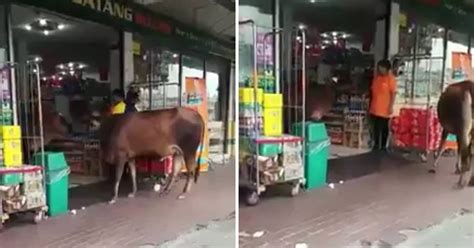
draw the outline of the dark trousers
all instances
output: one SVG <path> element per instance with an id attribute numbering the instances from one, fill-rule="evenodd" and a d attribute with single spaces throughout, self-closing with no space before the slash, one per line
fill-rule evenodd
<path id="1" fill-rule="evenodd" d="M 389 131 L 389 118 L 387 118 L 371 115 L 372 124 L 373 130 L 374 150 L 385 150 L 386 148 Z"/>

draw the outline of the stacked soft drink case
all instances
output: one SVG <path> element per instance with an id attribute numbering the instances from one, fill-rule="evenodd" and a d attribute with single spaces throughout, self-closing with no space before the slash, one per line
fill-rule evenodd
<path id="1" fill-rule="evenodd" d="M 440 143 L 442 129 L 435 110 L 431 108 L 427 110 L 426 109 L 406 108 L 401 108 L 399 116 L 392 119 L 391 126 L 391 130 L 393 134 L 394 142 L 397 147 L 406 148 L 413 148 L 421 150 L 433 151 L 439 147 Z"/>

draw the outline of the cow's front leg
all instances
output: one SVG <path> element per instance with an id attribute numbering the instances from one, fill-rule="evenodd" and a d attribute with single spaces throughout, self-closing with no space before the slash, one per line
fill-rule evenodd
<path id="1" fill-rule="evenodd" d="M 117 165 L 115 178 L 114 191 L 114 195 L 112 199 L 112 200 L 108 203 L 113 204 L 117 201 L 118 197 L 119 187 L 122 175 L 123 175 L 124 170 L 126 162 L 126 160 L 124 160 L 120 159 Z"/>
<path id="2" fill-rule="evenodd" d="M 137 190 L 136 167 L 135 160 L 132 160 L 128 161 L 129 168 L 130 170 L 130 174 L 132 182 L 132 192 L 127 196 L 130 198 L 134 198 L 137 192 Z"/>

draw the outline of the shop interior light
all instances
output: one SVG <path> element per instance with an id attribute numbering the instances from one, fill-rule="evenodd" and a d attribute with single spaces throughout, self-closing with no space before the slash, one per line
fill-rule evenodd
<path id="1" fill-rule="evenodd" d="M 24 28 L 29 31 L 35 31 L 41 33 L 45 35 L 49 35 L 54 32 L 56 31 L 65 29 L 65 24 L 62 24 L 55 21 L 49 20 L 42 18 L 40 18 L 33 22 L 25 25 Z"/>
<path id="2" fill-rule="evenodd" d="M 179 55 L 177 54 L 173 54 L 173 58 L 178 58 Z"/>
<path id="3" fill-rule="evenodd" d="M 43 26 L 47 26 L 48 22 L 46 19 L 39 19 L 38 21 L 39 25 L 45 27 Z"/>
<path id="4" fill-rule="evenodd" d="M 303 24 L 300 24 L 298 28 L 301 30 L 305 29 L 307 27 Z"/>

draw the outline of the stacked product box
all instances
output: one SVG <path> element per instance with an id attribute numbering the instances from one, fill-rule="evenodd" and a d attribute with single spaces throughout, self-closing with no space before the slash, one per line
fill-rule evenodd
<path id="1" fill-rule="evenodd" d="M 4 126 L 0 126 L 0 138 L 1 142 L 0 157 L 0 166 L 9 168 L 16 167 L 21 167 L 23 163 L 23 159 L 21 137 L 21 130 L 19 126 L 2 125 Z M 23 181 L 22 174 L 19 173 L 15 174 L 10 174 L 0 175 L 0 185 L 13 185 L 21 183 Z"/>
<path id="2" fill-rule="evenodd" d="M 442 129 L 435 111 L 431 109 L 402 108 L 400 111 L 400 115 L 392 120 L 391 125 L 391 129 L 394 135 L 394 141 L 396 146 L 404 148 L 414 148 L 422 150 L 434 150 L 438 148 L 440 144 L 441 134 Z"/>
<path id="3" fill-rule="evenodd" d="M 263 128 L 263 122 L 262 118 L 263 110 L 262 112 L 263 104 L 263 90 L 258 88 L 257 93 L 257 102 L 254 101 L 254 88 L 240 88 L 239 91 L 239 134 L 245 136 L 258 136 L 261 132 Z M 255 124 L 258 123 L 258 130 L 255 130 Z M 254 118 L 257 116 L 257 119 Z"/>
<path id="4" fill-rule="evenodd" d="M 43 175 L 41 171 L 34 172 L 24 173 L 24 181 L 22 189 L 22 193 L 26 198 L 26 208 L 29 209 L 38 208 L 46 205 L 46 197 L 44 192 L 43 183 Z"/>
<path id="5" fill-rule="evenodd" d="M 268 93 L 264 94 L 263 109 L 263 132 L 264 136 L 275 137 L 281 136 L 283 133 L 283 94 L 276 94 Z"/>
<path id="6" fill-rule="evenodd" d="M 280 157 L 280 163 L 284 168 L 284 176 L 286 181 L 298 179 L 304 177 L 304 172 L 302 154 L 302 146 L 301 142 L 294 142 L 290 143 L 283 143 L 283 151 Z"/>

